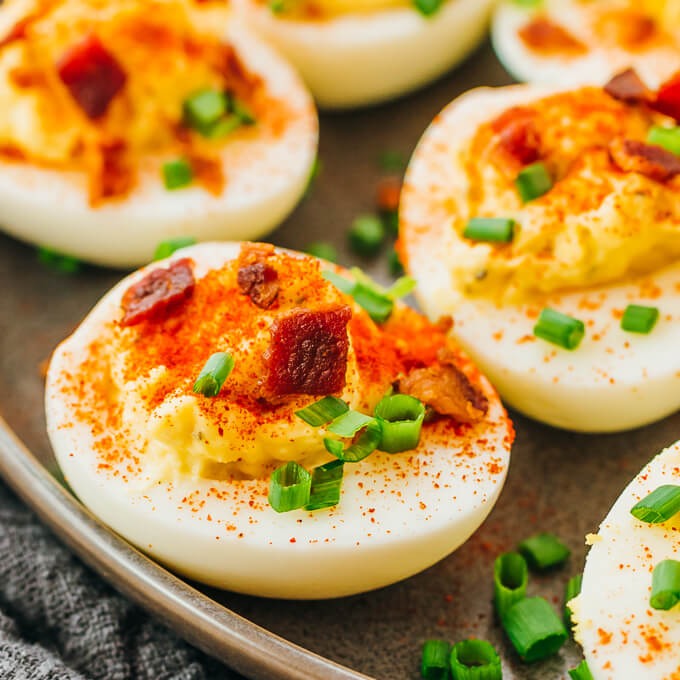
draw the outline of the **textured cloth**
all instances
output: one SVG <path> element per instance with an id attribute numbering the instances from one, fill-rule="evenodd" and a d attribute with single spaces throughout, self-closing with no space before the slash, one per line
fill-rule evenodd
<path id="1" fill-rule="evenodd" d="M 216 679 L 242 680 L 240 676 L 193 648 L 117 593 L 84 565 L 20 502 L 4 484 L 0 483 L 0 677 L 4 680 L 208 680 Z"/>

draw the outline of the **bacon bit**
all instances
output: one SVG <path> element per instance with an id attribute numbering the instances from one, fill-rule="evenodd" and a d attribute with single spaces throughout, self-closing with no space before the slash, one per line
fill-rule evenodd
<path id="1" fill-rule="evenodd" d="M 470 381 L 455 363 L 455 356 L 444 346 L 437 355 L 440 364 L 425 368 L 414 369 L 404 378 L 399 381 L 399 391 L 417 398 L 441 414 L 450 416 L 462 423 L 473 423 L 479 420 L 488 412 L 488 399 L 472 385 Z"/>
<path id="2" fill-rule="evenodd" d="M 259 307 L 265 309 L 270 307 L 278 296 L 280 285 L 277 270 L 265 261 L 275 254 L 275 247 L 269 244 L 244 244 L 241 249 L 238 262 L 237 282 L 242 293 L 249 296 L 252 302 Z"/>
<path id="3" fill-rule="evenodd" d="M 680 72 L 679 72 L 661 86 L 657 93 L 656 98 L 650 105 L 653 109 L 671 117 L 680 123 Z"/>
<path id="4" fill-rule="evenodd" d="M 113 56 L 102 44 L 97 36 L 91 34 L 82 42 L 70 50 L 57 65 L 59 76 L 85 114 L 93 120 L 105 114 L 112 100 L 126 83 L 126 74 Z"/>
<path id="5" fill-rule="evenodd" d="M 662 182 L 671 178 L 680 173 L 680 158 L 671 152 L 661 147 L 636 140 L 624 139 L 619 138 L 612 141 L 609 147 L 610 154 L 614 163 L 623 171 L 640 173 L 654 180 Z"/>
<path id="6" fill-rule="evenodd" d="M 605 92 L 615 99 L 631 104 L 639 104 L 651 101 L 653 97 L 652 93 L 647 87 L 635 70 L 631 67 L 614 76 L 604 87 Z"/>
<path id="7" fill-rule="evenodd" d="M 548 55 L 572 55 L 581 54 L 586 51 L 585 45 L 573 36 L 561 25 L 554 23 L 544 16 L 540 16 L 535 18 L 520 29 L 519 36 L 526 46 L 536 52 Z"/>
<path id="8" fill-rule="evenodd" d="M 514 164 L 526 165 L 536 161 L 540 158 L 541 139 L 535 124 L 535 115 L 532 110 L 524 107 L 513 107 L 502 114 L 491 124 L 492 128 L 498 135 L 496 147 L 505 157 L 511 159 Z"/>
<path id="9" fill-rule="evenodd" d="M 385 212 L 398 212 L 402 183 L 398 177 L 387 177 L 381 179 L 377 186 L 376 203 L 380 211 Z"/>
<path id="10" fill-rule="evenodd" d="M 444 315 L 439 317 L 435 323 L 436 329 L 443 334 L 447 334 L 454 326 L 454 319 L 449 315 Z"/>
<path id="11" fill-rule="evenodd" d="M 268 371 L 265 386 L 265 394 L 277 396 L 295 394 L 327 395 L 339 392 L 345 387 L 348 346 L 347 324 L 352 316 L 350 307 L 345 305 L 323 310 L 315 311 L 304 309 L 295 310 L 274 322 L 271 329 L 271 342 L 264 356 Z"/>
<path id="12" fill-rule="evenodd" d="M 90 176 L 89 196 L 90 204 L 94 207 L 108 199 L 125 197 L 132 189 L 135 181 L 135 172 L 131 165 L 127 156 L 127 150 L 123 140 L 100 145 L 97 160 L 98 167 Z"/>
<path id="13" fill-rule="evenodd" d="M 135 325 L 146 319 L 158 319 L 172 310 L 191 296 L 195 286 L 191 260 L 186 257 L 173 263 L 167 268 L 161 268 L 154 270 L 129 288 L 123 296 L 122 305 L 124 312 L 123 318 L 120 322 L 122 326 L 130 326 Z"/>

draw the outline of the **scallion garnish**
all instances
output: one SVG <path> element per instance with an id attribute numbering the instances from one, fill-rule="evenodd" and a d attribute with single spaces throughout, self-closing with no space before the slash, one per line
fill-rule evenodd
<path id="1" fill-rule="evenodd" d="M 305 506 L 305 510 L 311 511 L 335 506 L 339 503 L 344 469 L 344 462 L 340 460 L 336 460 L 317 467 L 313 469 L 311 477 L 311 487 L 309 501 Z"/>
<path id="2" fill-rule="evenodd" d="M 234 360 L 229 352 L 220 352 L 212 355 L 207 361 L 199 375 L 193 387 L 193 392 L 202 394 L 207 397 L 216 397 L 234 366 Z"/>
<path id="3" fill-rule="evenodd" d="M 291 511 L 305 506 L 310 501 L 311 475 L 295 461 L 289 461 L 275 470 L 271 476 L 268 500 L 272 508 L 279 513 Z"/>
<path id="4" fill-rule="evenodd" d="M 191 127 L 202 133 L 207 133 L 215 123 L 227 113 L 228 103 L 227 97 L 221 92 L 211 89 L 204 89 L 194 94 L 185 100 L 183 107 L 185 122 Z"/>
<path id="5" fill-rule="evenodd" d="M 527 662 L 533 662 L 547 657 L 557 652 L 568 638 L 567 633 L 562 623 L 546 600 L 540 597 L 534 597 L 520 600 L 508 609 L 502 617 L 503 626 L 510 640 L 522 659 Z"/>
<path id="6" fill-rule="evenodd" d="M 428 680 L 445 680 L 448 676 L 449 662 L 449 658 L 451 647 L 449 643 L 443 640 L 432 639 L 426 641 L 423 646 L 422 653 L 422 662 L 421 667 L 422 673 L 422 677 Z"/>
<path id="7" fill-rule="evenodd" d="M 60 272 L 68 274 L 76 274 L 80 272 L 82 265 L 81 261 L 72 256 L 63 254 L 45 247 L 38 247 L 37 252 L 38 260 L 42 263 Z"/>
<path id="8" fill-rule="evenodd" d="M 153 259 L 155 261 L 161 260 L 168 257 L 178 250 L 195 244 L 197 242 L 195 238 L 190 236 L 182 236 L 165 240 L 159 243 L 155 251 Z"/>
<path id="9" fill-rule="evenodd" d="M 415 289 L 417 282 L 412 277 L 406 276 L 401 276 L 387 291 L 387 295 L 392 298 L 399 299 L 404 297 L 411 293 Z"/>
<path id="10" fill-rule="evenodd" d="M 353 410 L 349 410 L 334 420 L 331 424 L 327 426 L 327 430 L 342 437 L 352 437 L 361 429 L 365 427 L 370 423 L 374 421 L 374 418 Z"/>
<path id="11" fill-rule="evenodd" d="M 454 680 L 502 680 L 502 670 L 500 658 L 493 646 L 485 640 L 473 639 L 467 639 L 459 642 L 453 646 L 450 657 L 451 672 Z"/>
<path id="12" fill-rule="evenodd" d="M 342 292 L 349 295 L 352 295 L 357 282 L 349 280 L 345 277 L 330 270 L 325 270 L 321 273 L 324 278 L 334 285 Z"/>
<path id="13" fill-rule="evenodd" d="M 404 274 L 404 269 L 396 249 L 393 248 L 390 252 L 388 256 L 388 270 L 392 276 L 400 276 Z"/>
<path id="14" fill-rule="evenodd" d="M 515 182 L 518 192 L 523 202 L 526 203 L 540 197 L 549 191 L 552 187 L 553 183 L 545 164 L 539 161 L 524 168 L 516 177 Z"/>
<path id="15" fill-rule="evenodd" d="M 647 138 L 647 143 L 659 146 L 677 155 L 680 155 L 680 127 L 671 127 L 653 126 L 649 131 Z"/>
<path id="16" fill-rule="evenodd" d="M 652 587 L 650 599 L 650 606 L 655 609 L 660 610 L 668 610 L 675 606 L 680 600 L 680 561 L 667 559 L 656 565 L 653 571 L 652 580 Z"/>
<path id="17" fill-rule="evenodd" d="M 488 218 L 478 217 L 469 219 L 463 232 L 463 236 L 471 240 L 489 242 L 508 242 L 512 241 L 514 235 L 515 221 L 509 218 Z"/>
<path id="18" fill-rule="evenodd" d="M 328 423 L 349 411 L 349 407 L 347 403 L 340 399 L 333 396 L 327 396 L 312 404 L 295 412 L 295 415 L 313 427 L 319 427 Z"/>
<path id="19" fill-rule="evenodd" d="M 403 172 L 407 164 L 407 157 L 402 152 L 394 150 L 385 150 L 378 155 L 377 162 L 380 169 L 389 172 L 398 173 Z"/>
<path id="20" fill-rule="evenodd" d="M 578 666 L 568 671 L 570 677 L 574 680 L 594 680 L 587 663 L 584 659 Z"/>
<path id="21" fill-rule="evenodd" d="M 348 233 L 349 241 L 351 249 L 358 254 L 364 256 L 373 256 L 377 254 L 383 244 L 385 237 L 385 230 L 382 221 L 379 217 L 372 215 L 364 215 L 355 219 Z"/>
<path id="22" fill-rule="evenodd" d="M 656 524 L 664 522 L 668 520 L 680 511 L 680 486 L 672 485 L 662 485 L 653 491 L 643 499 L 638 502 L 630 511 L 633 516 L 641 521 L 651 524 Z"/>
<path id="23" fill-rule="evenodd" d="M 237 114 L 230 114 L 221 118 L 211 125 L 202 130 L 201 131 L 202 135 L 209 139 L 222 139 L 230 134 L 240 127 L 243 123 L 242 119 Z"/>
<path id="24" fill-rule="evenodd" d="M 393 299 L 379 292 L 374 288 L 368 286 L 361 282 L 357 282 L 353 289 L 352 295 L 354 299 L 369 315 L 376 323 L 384 323 L 391 315 L 394 305 Z"/>
<path id="25" fill-rule="evenodd" d="M 550 308 L 544 308 L 541 312 L 538 320 L 533 330 L 535 336 L 568 350 L 573 350 L 577 348 L 581 342 L 585 334 L 585 326 L 583 322 Z"/>
<path id="26" fill-rule="evenodd" d="M 513 552 L 507 552 L 498 556 L 494 563 L 494 600 L 496 611 L 500 618 L 514 604 L 525 597 L 528 581 L 528 570 L 526 561 L 521 554 Z"/>
<path id="27" fill-rule="evenodd" d="M 373 421 L 362 431 L 356 442 L 345 448 L 342 442 L 328 438 L 324 438 L 324 443 L 326 450 L 340 460 L 352 463 L 361 461 L 376 450 L 381 438 L 381 430 L 380 426 L 377 422 Z"/>
<path id="28" fill-rule="evenodd" d="M 570 550 L 556 537 L 549 533 L 542 533 L 531 537 L 521 542 L 518 547 L 518 551 L 526 558 L 530 566 L 535 569 L 546 569 L 560 565 L 567 560 L 570 555 Z"/>
<path id="29" fill-rule="evenodd" d="M 332 244 L 325 242 L 315 242 L 310 244 L 306 247 L 305 252 L 315 257 L 326 260 L 333 263 L 337 262 L 338 258 L 337 249 Z"/>
<path id="30" fill-rule="evenodd" d="M 570 610 L 568 603 L 575 597 L 580 594 L 582 585 L 582 573 L 570 578 L 565 587 L 564 600 L 564 619 L 566 627 L 570 629 L 573 625 L 571 608 Z"/>
<path id="31" fill-rule="evenodd" d="M 432 15 L 438 11 L 442 4 L 444 0 L 413 0 L 414 5 L 419 12 L 425 16 L 428 17 Z"/>
<path id="32" fill-rule="evenodd" d="M 646 334 L 651 332 L 659 318 L 659 308 L 653 307 L 630 304 L 625 309 L 621 322 L 621 327 L 624 331 Z"/>
<path id="33" fill-rule="evenodd" d="M 187 186 L 192 182 L 194 174 L 191 166 L 185 159 L 179 159 L 167 162 L 163 165 L 162 170 L 165 188 L 169 190 L 175 190 Z"/>
<path id="34" fill-rule="evenodd" d="M 390 453 L 398 453 L 416 448 L 419 442 L 422 425 L 425 415 L 425 406 L 417 398 L 407 395 L 397 394 L 384 397 L 376 406 L 374 414 L 381 426 L 382 436 L 378 449 Z"/>

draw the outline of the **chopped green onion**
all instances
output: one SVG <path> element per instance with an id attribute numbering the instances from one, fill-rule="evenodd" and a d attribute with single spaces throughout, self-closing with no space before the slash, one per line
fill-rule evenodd
<path id="1" fill-rule="evenodd" d="M 211 139 L 222 139 L 230 134 L 240 127 L 243 123 L 242 119 L 237 114 L 230 114 L 220 119 L 210 126 L 205 128 L 201 131 L 204 137 Z"/>
<path id="2" fill-rule="evenodd" d="M 178 160 L 166 162 L 162 169 L 165 188 L 169 190 L 173 190 L 187 186 L 193 181 L 193 171 L 191 166 L 185 159 L 176 159 Z"/>
<path id="3" fill-rule="evenodd" d="M 53 250 L 40 246 L 37 250 L 37 257 L 40 262 L 62 273 L 71 274 L 76 274 L 80 272 L 82 264 L 78 259 L 72 256 L 63 254 Z"/>
<path id="4" fill-rule="evenodd" d="M 432 15 L 438 11 L 442 4 L 444 0 L 413 0 L 414 5 L 419 12 L 425 16 L 428 17 Z"/>
<path id="5" fill-rule="evenodd" d="M 494 565 L 494 599 L 496 611 L 500 618 L 514 604 L 525 597 L 528 581 L 528 570 L 526 561 L 521 554 L 513 552 L 508 552 L 500 555 L 496 558 Z"/>
<path id="6" fill-rule="evenodd" d="M 587 663 L 584 659 L 578 666 L 574 668 L 569 670 L 568 672 L 572 680 L 594 680 Z"/>
<path id="7" fill-rule="evenodd" d="M 350 280 L 345 277 L 330 270 L 325 270 L 321 273 L 324 278 L 334 285 L 342 292 L 349 295 L 352 295 L 356 286 L 356 282 Z"/>
<path id="8" fill-rule="evenodd" d="M 332 244 L 325 242 L 315 242 L 309 244 L 305 250 L 305 252 L 315 257 L 334 263 L 338 261 L 338 254 L 336 249 Z"/>
<path id="9" fill-rule="evenodd" d="M 625 309 L 621 322 L 621 328 L 626 331 L 647 334 L 651 332 L 659 317 L 659 308 L 630 304 Z"/>
<path id="10" fill-rule="evenodd" d="M 202 133 L 207 131 L 223 116 L 227 113 L 228 100 L 223 93 L 212 89 L 204 89 L 190 96 L 184 103 L 184 118 L 188 125 Z"/>
<path id="11" fill-rule="evenodd" d="M 387 211 L 382 213 L 382 217 L 384 225 L 386 229 L 392 236 L 397 237 L 399 232 L 399 215 L 398 211 Z"/>
<path id="12" fill-rule="evenodd" d="M 389 297 L 397 299 L 405 297 L 414 290 L 417 284 L 416 280 L 408 276 L 402 276 L 388 289 L 386 293 Z"/>
<path id="13" fill-rule="evenodd" d="M 543 0 L 513 0 L 514 4 L 521 7 L 528 9 L 537 8 L 543 4 Z"/>
<path id="14" fill-rule="evenodd" d="M 295 412 L 295 415 L 313 427 L 319 427 L 328 423 L 350 410 L 346 402 L 333 396 L 327 396 L 312 404 Z"/>
<path id="15" fill-rule="evenodd" d="M 553 183 L 549 173 L 543 162 L 536 162 L 521 170 L 515 180 L 515 184 L 523 202 L 526 203 L 540 197 L 548 192 L 552 188 Z"/>
<path id="16" fill-rule="evenodd" d="M 328 452 L 344 462 L 358 462 L 374 452 L 380 442 L 381 436 L 380 424 L 372 421 L 359 436 L 356 442 L 344 449 L 342 442 L 328 438 L 324 438 L 324 444 Z"/>
<path id="17" fill-rule="evenodd" d="M 647 137 L 647 143 L 659 146 L 677 155 L 680 155 L 680 127 L 671 127 L 653 126 L 650 130 Z"/>
<path id="18" fill-rule="evenodd" d="M 562 623 L 546 600 L 540 597 L 522 599 L 516 603 L 505 612 L 502 618 L 502 623 L 507 635 L 523 661 L 532 662 L 545 658 L 557 652 L 568 638 L 567 633 Z"/>
<path id="19" fill-rule="evenodd" d="M 327 426 L 327 430 L 342 437 L 351 437 L 374 420 L 374 418 L 353 410 L 349 410 L 334 420 L 331 424 Z"/>
<path id="20" fill-rule="evenodd" d="M 393 310 L 394 305 L 394 301 L 390 298 L 380 293 L 373 288 L 361 283 L 356 283 L 352 294 L 355 300 L 369 315 L 376 323 L 384 323 L 390 316 Z"/>
<path id="21" fill-rule="evenodd" d="M 652 582 L 652 588 L 650 600 L 650 606 L 655 609 L 660 610 L 668 610 L 675 606 L 680 600 L 680 561 L 667 559 L 657 564 L 653 571 Z"/>
<path id="22" fill-rule="evenodd" d="M 582 574 L 578 574 L 570 579 L 566 584 L 564 596 L 564 621 L 568 629 L 572 627 L 573 623 L 571 610 L 568 605 L 571 600 L 580 594 L 582 585 Z"/>
<path id="23" fill-rule="evenodd" d="M 378 217 L 370 215 L 364 215 L 355 219 L 351 228 L 348 233 L 350 246 L 353 251 L 363 256 L 373 256 L 377 254 L 382 246 L 385 238 L 385 230 L 382 222 Z"/>
<path id="24" fill-rule="evenodd" d="M 570 550 L 556 537 L 549 533 L 542 533 L 531 537 L 521 542 L 518 547 L 519 552 L 526 558 L 532 568 L 537 569 L 547 569 L 561 564 L 567 560 L 570 555 Z"/>
<path id="25" fill-rule="evenodd" d="M 483 218 L 479 217 L 469 219 L 463 233 L 464 237 L 472 240 L 490 242 L 508 242 L 512 241 L 514 235 L 515 221 L 509 218 Z"/>
<path id="26" fill-rule="evenodd" d="M 274 13 L 280 13 L 284 11 L 285 7 L 284 0 L 270 0 L 269 5 L 269 9 Z"/>
<path id="27" fill-rule="evenodd" d="M 275 470 L 271 476 L 268 500 L 272 508 L 279 513 L 286 512 L 300 508 L 306 505 L 310 500 L 311 475 L 295 461 L 289 461 Z"/>
<path id="28" fill-rule="evenodd" d="M 585 327 L 582 321 L 568 316 L 550 308 L 544 308 L 541 312 L 538 321 L 534 327 L 533 332 L 535 336 L 568 350 L 573 350 L 577 348 L 581 342 L 585 334 Z"/>
<path id="29" fill-rule="evenodd" d="M 422 662 L 421 666 L 422 672 L 422 677 L 428 680 L 444 680 L 448 677 L 449 657 L 451 645 L 444 640 L 432 639 L 426 641 L 423 646 L 422 653 Z"/>
<path id="30" fill-rule="evenodd" d="M 338 504 L 340 500 L 340 495 L 344 469 L 344 462 L 340 460 L 336 460 L 317 467 L 312 471 L 311 486 L 309 501 L 305 506 L 305 510 L 311 511 L 334 506 Z"/>
<path id="31" fill-rule="evenodd" d="M 395 276 L 400 276 L 404 274 L 404 269 L 396 249 L 393 248 L 390 252 L 388 256 L 388 268 L 390 275 Z"/>
<path id="32" fill-rule="evenodd" d="M 630 511 L 633 516 L 641 521 L 651 524 L 656 524 L 664 522 L 668 520 L 680 511 L 680 486 L 672 485 L 662 485 L 653 491 L 643 499 L 636 504 Z"/>
<path id="33" fill-rule="evenodd" d="M 229 352 L 220 352 L 212 355 L 207 361 L 199 375 L 193 387 L 193 392 L 202 394 L 207 397 L 216 397 L 234 366 L 234 360 Z"/>
<path id="34" fill-rule="evenodd" d="M 377 162 L 380 169 L 389 172 L 401 172 L 406 168 L 407 162 L 407 157 L 402 152 L 394 150 L 385 150 L 378 155 Z"/>
<path id="35" fill-rule="evenodd" d="M 450 663 L 453 680 L 502 680 L 502 670 L 500 658 L 492 645 L 487 641 L 476 639 L 462 640 L 453 646 L 450 657 Z"/>
<path id="36" fill-rule="evenodd" d="M 398 394 L 384 397 L 376 406 L 374 413 L 382 428 L 382 437 L 378 449 L 390 453 L 397 453 L 416 448 L 420 440 L 421 429 L 425 414 L 425 407 L 417 398 L 408 395 Z"/>
<path id="37" fill-rule="evenodd" d="M 184 237 L 182 236 L 165 240 L 158 244 L 154 254 L 153 260 L 156 261 L 164 259 L 168 257 L 178 250 L 195 244 L 197 242 L 195 238 L 190 236 Z"/>

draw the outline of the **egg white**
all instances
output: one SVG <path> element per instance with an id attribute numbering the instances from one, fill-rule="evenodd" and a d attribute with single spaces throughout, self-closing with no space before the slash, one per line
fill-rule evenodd
<path id="1" fill-rule="evenodd" d="M 680 606 L 667 611 L 653 610 L 649 604 L 653 567 L 664 559 L 680 559 L 680 523 L 676 517 L 663 524 L 653 525 L 638 521 L 630 513 L 630 508 L 661 484 L 680 484 L 680 442 L 677 442 L 654 458 L 622 493 L 600 526 L 598 534 L 590 539 L 592 546 L 587 557 L 581 593 L 570 605 L 577 623 L 575 635 L 584 648 L 585 656 L 594 680 L 658 680 L 677 677 L 680 667 Z"/>
<path id="2" fill-rule="evenodd" d="M 495 392 L 486 380 L 481 381 L 490 404 L 487 418 L 444 446 L 436 425 L 428 427 L 417 451 L 394 455 L 375 453 L 357 465 L 346 464 L 340 504 L 335 508 L 308 513 L 300 510 L 278 515 L 266 502 L 267 479 L 235 483 L 197 478 L 154 483 L 145 477 L 131 477 L 124 463 L 103 470 L 93 446 L 93 432 L 74 413 L 77 406 L 60 391 L 62 371 L 75 373 L 89 343 L 99 335 L 104 324 L 119 316 L 121 297 L 131 283 L 159 264 L 154 264 L 124 279 L 100 301 L 78 329 L 56 349 L 47 375 L 46 406 L 49 437 L 66 480 L 81 500 L 105 523 L 147 553 L 183 575 L 222 588 L 254 595 L 287 598 L 324 598 L 342 596 L 377 588 L 407 577 L 435 563 L 463 543 L 485 519 L 502 489 L 508 465 L 513 429 Z M 181 250 L 175 257 L 192 257 L 197 278 L 237 256 L 240 243 L 209 243 Z M 251 494 L 256 494 L 256 503 L 250 507 Z"/>
<path id="3" fill-rule="evenodd" d="M 551 85 L 574 86 L 587 84 L 602 85 L 617 73 L 631 66 L 636 69 L 648 86 L 655 89 L 680 69 L 680 50 L 676 47 L 658 46 L 632 51 L 621 46 L 617 47 L 602 44 L 593 34 L 588 21 L 595 5 L 572 0 L 543 0 L 537 10 L 527 9 L 510 0 L 505 0 L 496 7 L 493 15 L 491 33 L 493 47 L 499 59 L 510 74 L 520 81 Z M 535 11 L 562 26 L 589 48 L 585 54 L 576 56 L 540 55 L 528 48 L 521 39 L 518 32 L 531 18 Z"/>
<path id="4" fill-rule="evenodd" d="M 252 27 L 273 44 L 294 64 L 309 87 L 319 106 L 326 108 L 348 108 L 373 104 L 404 94 L 436 78 L 465 58 L 480 41 L 485 33 L 493 0 L 446 0 L 434 15 L 425 18 L 414 7 L 395 8 L 363 14 L 347 14 L 320 20 L 295 20 L 278 16 L 256 0 L 238 0 L 236 4 Z"/>
<path id="5" fill-rule="evenodd" d="M 286 102 L 291 112 L 281 133 L 276 139 L 255 136 L 226 142 L 221 155 L 226 180 L 222 194 L 216 197 L 197 185 L 169 192 L 165 187 L 156 160 L 146 169 L 141 158 L 138 183 L 132 194 L 123 200 L 93 208 L 89 204 L 86 178 L 80 173 L 42 168 L 30 165 L 0 161 L 0 228 L 16 237 L 96 264 L 117 267 L 139 266 L 150 261 L 159 242 L 175 236 L 192 236 L 201 241 L 219 239 L 254 239 L 272 230 L 289 214 L 305 191 L 315 159 L 318 139 L 318 121 L 312 99 L 292 68 L 269 47 L 250 33 L 238 22 L 230 21 L 225 39 L 235 47 L 247 69 L 260 76 L 271 95 Z"/>
<path id="6" fill-rule="evenodd" d="M 432 320 L 448 314 L 454 317 L 452 334 L 499 391 L 507 404 L 531 417 L 557 427 L 586 432 L 606 432 L 633 428 L 660 419 L 680 408 L 680 353 L 674 351 L 680 341 L 680 263 L 644 278 L 658 290 L 651 299 L 645 293 L 653 287 L 639 280 L 556 295 L 538 304 L 497 305 L 489 300 L 455 299 L 447 253 L 454 235 L 445 201 L 451 187 L 457 185 L 456 153 L 481 123 L 490 120 L 508 108 L 550 95 L 558 90 L 536 86 L 521 85 L 502 88 L 479 88 L 455 100 L 438 115 L 419 143 L 407 170 L 400 208 L 400 233 L 407 256 L 407 268 L 419 283 L 415 293 L 423 309 Z M 587 334 L 578 349 L 569 352 L 532 336 L 537 313 L 546 305 L 584 321 Z M 614 310 L 622 311 L 630 303 L 659 307 L 661 318 L 649 336 L 622 331 Z"/>

